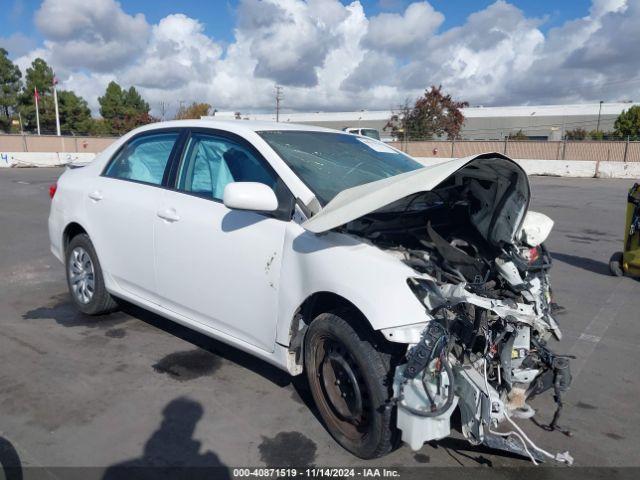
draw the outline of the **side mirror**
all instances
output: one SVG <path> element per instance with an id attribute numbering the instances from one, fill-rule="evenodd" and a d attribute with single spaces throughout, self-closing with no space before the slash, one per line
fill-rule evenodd
<path id="1" fill-rule="evenodd" d="M 264 184 L 256 182 L 232 182 L 225 186 L 223 194 L 223 202 L 226 207 L 232 209 L 254 211 L 266 211 L 270 212 L 278 209 L 278 200 L 273 190 L 268 186 Z"/>

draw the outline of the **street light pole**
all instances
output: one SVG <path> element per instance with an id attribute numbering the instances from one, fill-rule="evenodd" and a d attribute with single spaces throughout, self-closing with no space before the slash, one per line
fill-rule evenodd
<path id="1" fill-rule="evenodd" d="M 600 124 L 601 112 L 602 108 L 603 100 L 600 100 L 599 105 L 599 110 L 598 114 L 597 123 L 596 132 L 599 132 L 600 128 Z"/>

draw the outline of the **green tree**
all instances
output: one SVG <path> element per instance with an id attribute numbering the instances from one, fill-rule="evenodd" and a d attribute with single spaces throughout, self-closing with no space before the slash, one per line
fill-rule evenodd
<path id="1" fill-rule="evenodd" d="M 103 96 L 98 98 L 98 101 L 100 105 L 100 114 L 107 122 L 121 115 L 124 115 L 125 110 L 124 93 L 121 87 L 115 82 L 113 81 L 109 83 Z"/>
<path id="2" fill-rule="evenodd" d="M 91 112 L 86 101 L 81 97 L 77 95 L 72 91 L 59 91 L 58 95 L 59 111 L 62 134 L 80 135 L 89 133 L 93 131 L 93 120 L 91 116 Z"/>
<path id="3" fill-rule="evenodd" d="M 597 130 L 593 129 L 595 130 L 591 130 L 588 134 L 589 139 L 594 140 L 601 141 L 605 139 L 605 134 L 606 133 L 601 130 Z"/>
<path id="4" fill-rule="evenodd" d="M 618 136 L 624 138 L 628 137 L 633 140 L 637 140 L 640 139 L 640 106 L 637 105 L 625 110 L 619 115 L 614 124 L 614 133 Z"/>
<path id="5" fill-rule="evenodd" d="M 11 120 L 18 104 L 18 97 L 21 86 L 21 79 L 22 75 L 19 68 L 9 60 L 7 50 L 0 48 L 0 129 L 9 132 L 11 128 Z"/>
<path id="6" fill-rule="evenodd" d="M 450 139 L 458 137 L 464 121 L 464 117 L 460 109 L 469 105 L 466 101 L 454 101 L 451 96 L 443 92 L 441 86 L 431 86 L 430 90 L 425 90 L 424 96 L 417 99 L 413 107 L 406 103 L 400 114 L 393 115 L 387 123 L 384 130 L 390 130 L 393 136 L 400 139 L 417 140 L 426 140 L 446 135 Z"/>
<path id="7" fill-rule="evenodd" d="M 90 124 L 90 128 L 88 133 L 91 135 L 100 136 L 108 136 L 112 135 L 111 131 L 111 127 L 109 123 L 103 118 L 93 119 Z"/>
<path id="8" fill-rule="evenodd" d="M 123 90 L 116 82 L 112 81 L 107 87 L 104 96 L 97 98 L 100 105 L 100 113 L 104 120 L 104 124 L 100 127 L 106 134 L 121 135 L 138 126 L 156 121 L 149 113 L 150 108 L 148 104 L 134 87 L 131 87 L 127 90 Z"/>
<path id="9" fill-rule="evenodd" d="M 128 114 L 133 115 L 145 114 L 149 114 L 150 107 L 148 103 L 144 100 L 137 90 L 132 86 L 128 91 L 124 92 L 124 103 Z"/>
<path id="10" fill-rule="evenodd" d="M 207 103 L 201 103 L 193 102 L 192 104 L 186 107 L 182 106 L 179 108 L 176 114 L 175 119 L 179 120 L 182 119 L 199 119 L 203 116 L 206 116 L 210 114 L 212 110 L 212 106 Z"/>
<path id="11" fill-rule="evenodd" d="M 36 58 L 31 65 L 26 71 L 25 80 L 25 85 L 19 98 L 19 108 L 25 128 L 36 131 L 36 113 L 35 106 L 34 89 L 37 89 L 39 96 L 39 108 L 40 124 L 42 133 L 55 133 L 55 112 L 52 91 L 54 76 L 52 68 L 41 58 Z"/>

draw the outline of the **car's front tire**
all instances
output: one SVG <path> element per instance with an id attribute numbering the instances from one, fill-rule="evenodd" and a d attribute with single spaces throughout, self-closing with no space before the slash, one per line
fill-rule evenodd
<path id="1" fill-rule="evenodd" d="M 305 335 L 304 349 L 305 369 L 314 400 L 329 432 L 339 444 L 358 457 L 368 459 L 380 457 L 390 452 L 395 445 L 395 414 L 387 403 L 392 395 L 390 371 L 391 365 L 391 356 L 377 350 L 368 332 L 358 332 L 342 316 L 331 313 L 322 313 L 312 321 Z"/>
<path id="2" fill-rule="evenodd" d="M 82 312 L 89 315 L 101 315 L 114 311 L 117 307 L 117 303 L 106 289 L 101 267 L 92 242 L 87 234 L 78 234 L 72 238 L 66 250 L 66 274 L 69 291 L 75 306 Z"/>

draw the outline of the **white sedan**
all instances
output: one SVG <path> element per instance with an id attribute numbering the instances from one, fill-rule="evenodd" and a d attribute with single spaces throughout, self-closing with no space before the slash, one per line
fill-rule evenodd
<path id="1" fill-rule="evenodd" d="M 49 226 L 52 253 L 65 264 L 70 294 L 79 311 L 95 316 L 115 310 L 121 298 L 237 347 L 296 375 L 306 372 L 312 394 L 329 432 L 344 448 L 365 459 L 388 454 L 400 437 L 413 448 L 450 435 L 450 417 L 457 406 L 461 411 L 464 436 L 471 441 L 529 456 L 535 462 L 545 456 L 532 444 L 495 432 L 497 423 L 535 414 L 525 400 L 553 386 L 559 395 L 571 382 L 567 361 L 547 348 L 546 339 L 561 335 L 553 314 L 548 281 L 548 256 L 542 244 L 554 222 L 528 210 L 530 194 L 527 176 L 517 164 L 500 154 L 487 154 L 426 166 L 376 139 L 308 126 L 240 121 L 177 121 L 144 126 L 125 135 L 83 168 L 68 168 L 53 187 Z"/>

